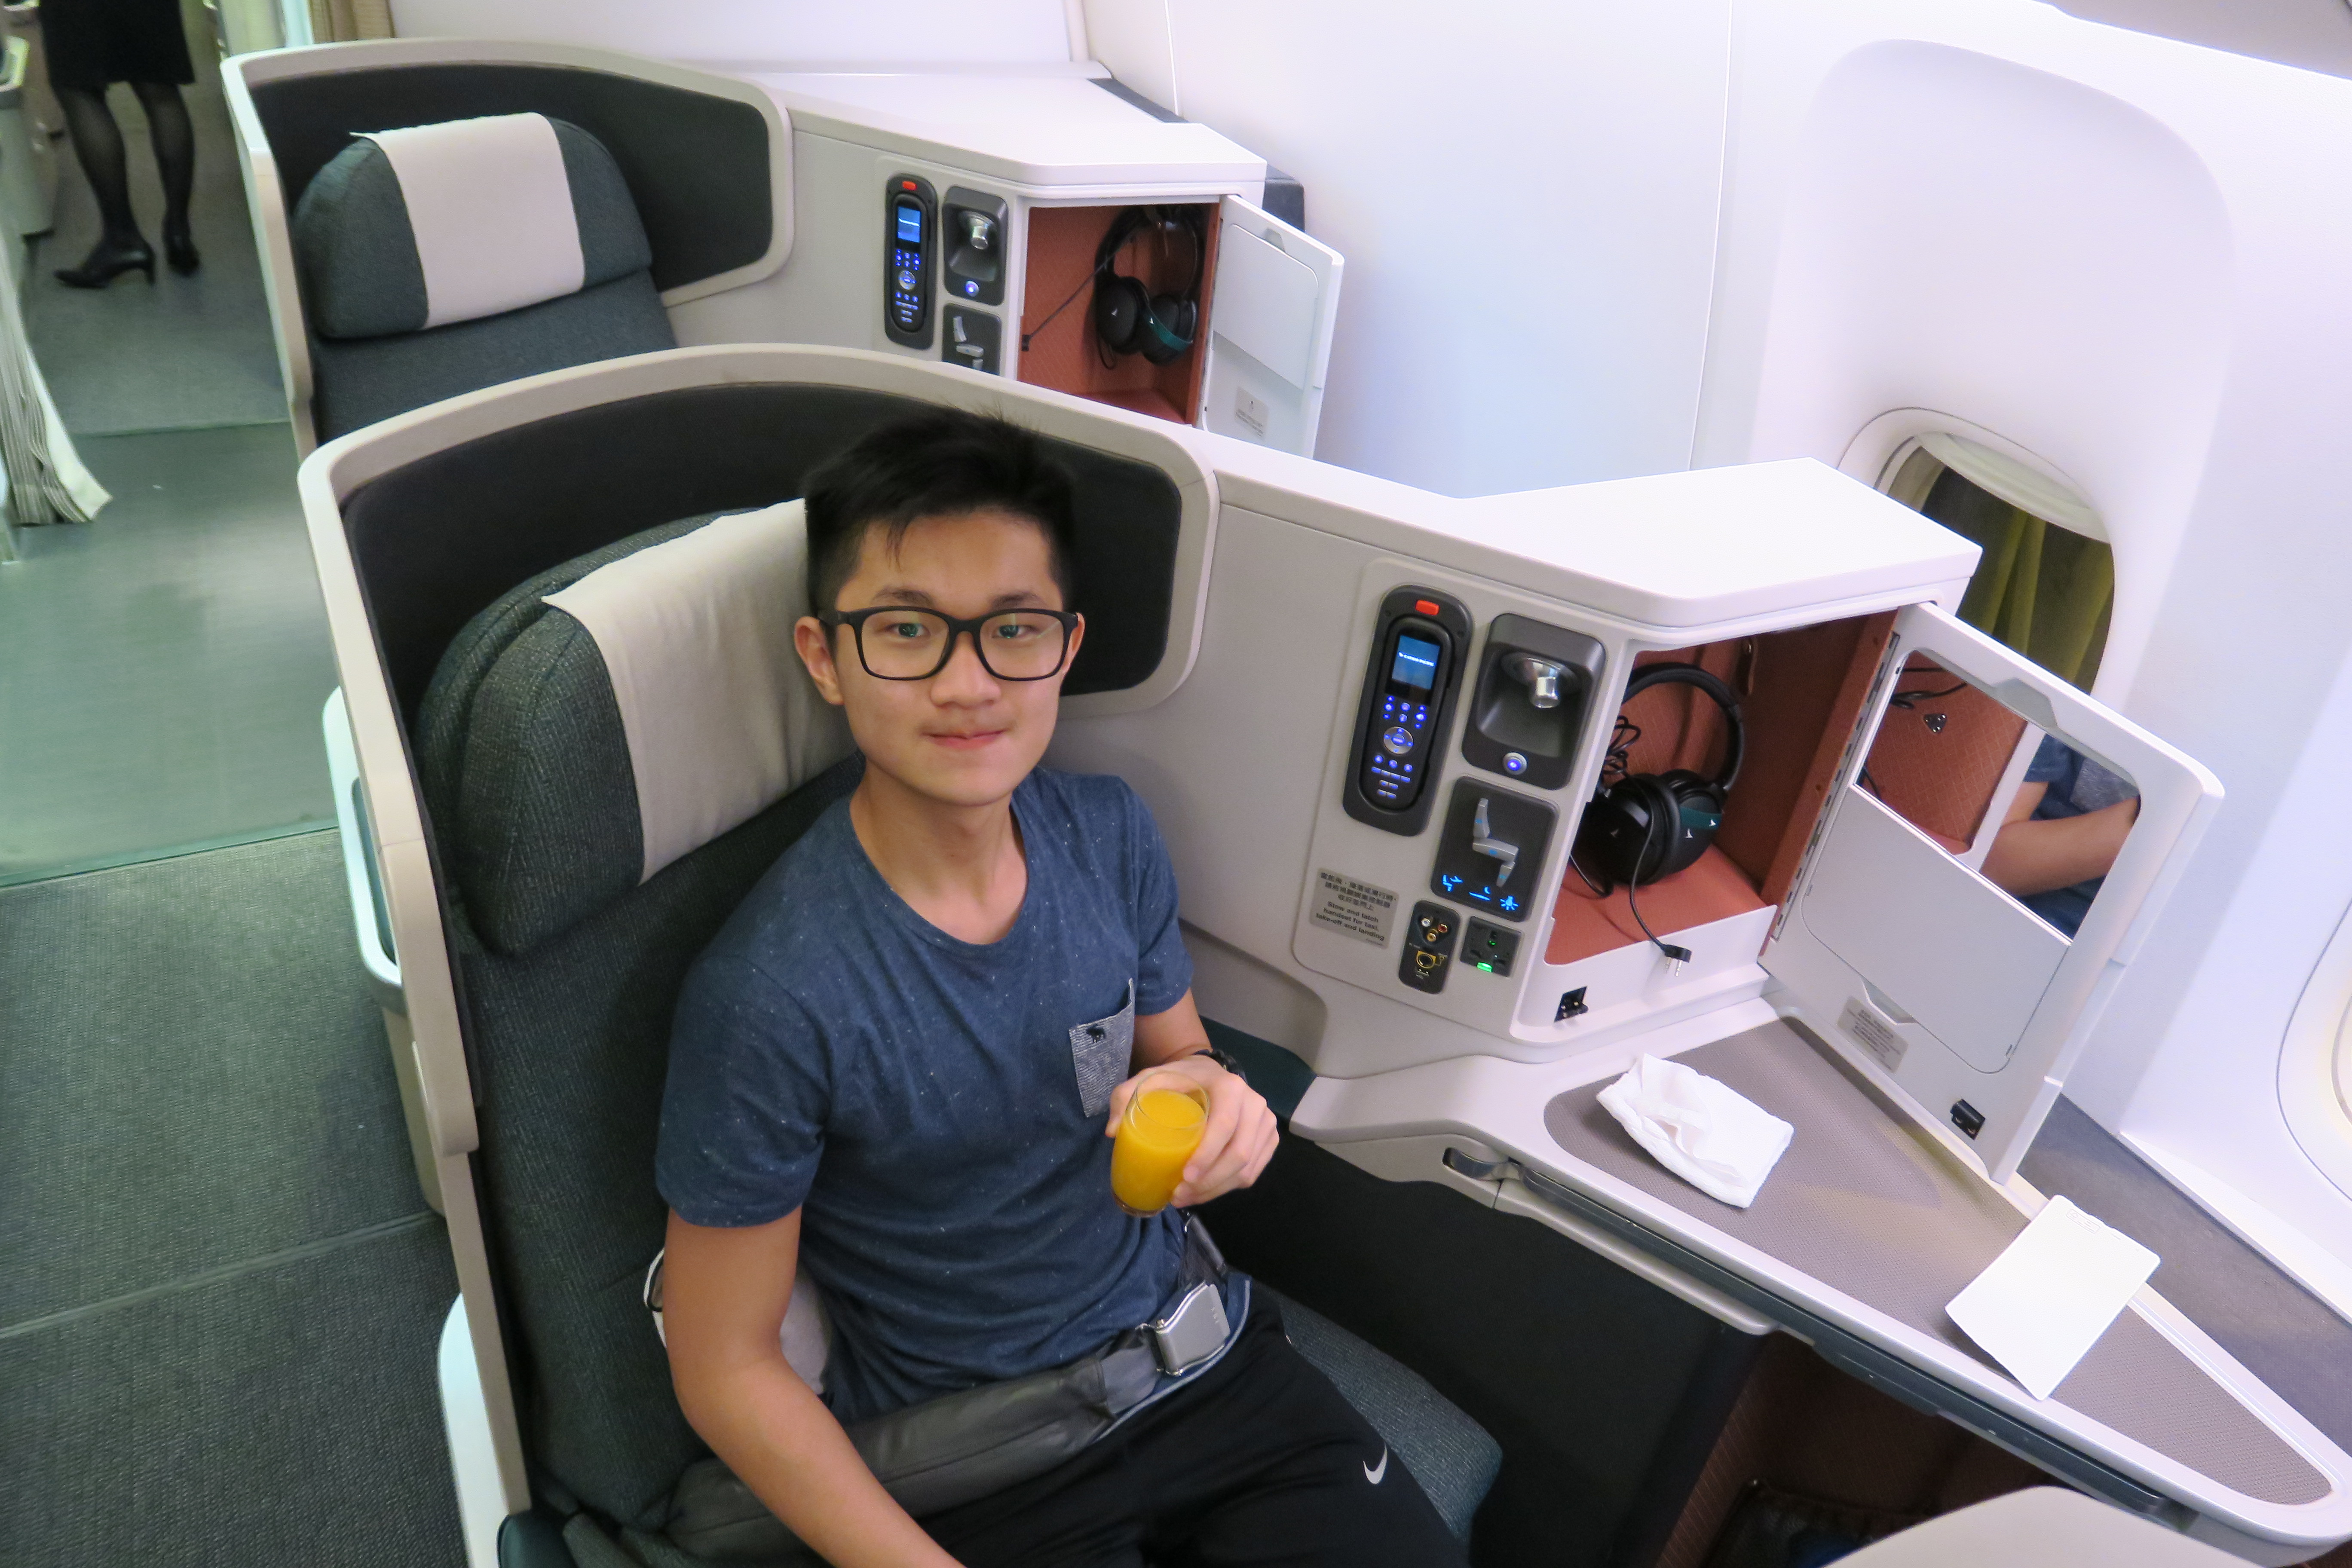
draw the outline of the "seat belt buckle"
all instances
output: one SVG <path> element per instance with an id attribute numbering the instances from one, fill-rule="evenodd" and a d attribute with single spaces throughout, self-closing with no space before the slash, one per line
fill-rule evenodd
<path id="1" fill-rule="evenodd" d="M 1167 1316 L 1145 1326 L 1159 1367 L 1165 1375 L 1178 1376 L 1219 1352 L 1230 1336 L 1230 1327 L 1218 1285 L 1205 1280 L 1191 1289 Z"/>

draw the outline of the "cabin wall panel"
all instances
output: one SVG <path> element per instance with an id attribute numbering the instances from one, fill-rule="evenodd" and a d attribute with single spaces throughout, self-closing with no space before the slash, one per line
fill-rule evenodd
<path id="1" fill-rule="evenodd" d="M 1688 466 L 1711 290 L 1725 109 L 1729 0 L 1661 0 L 1636 7 L 1594 3 L 1448 9 L 1323 0 L 1274 8 L 1240 0 L 1170 0 L 1181 110 L 1237 140 L 1305 184 L 1308 231 L 1349 258 L 1316 454 L 1324 460 L 1453 495 L 1479 495 L 1677 469 Z"/>
<path id="2" fill-rule="evenodd" d="M 898 0 L 889 6 L 844 5 L 829 0 L 705 0 L 648 7 L 635 0 L 389 0 L 395 37 L 433 36 L 552 41 L 648 54 L 686 61 L 759 61 L 800 63 L 1040 64 L 1068 62 L 1070 37 L 1064 0 L 1001 0 L 981 6 L 952 0 Z"/>

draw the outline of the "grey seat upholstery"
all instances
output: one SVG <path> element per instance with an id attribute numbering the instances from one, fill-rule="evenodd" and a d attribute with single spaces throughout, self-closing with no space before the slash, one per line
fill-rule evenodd
<path id="1" fill-rule="evenodd" d="M 1323 1373 L 1371 1425 L 1421 1485 L 1455 1537 L 1467 1540 L 1474 1514 L 1491 1488 L 1502 1462 L 1501 1446 L 1483 1428 L 1411 1369 L 1298 1302 L 1277 1297 L 1287 1338 L 1303 1357 Z"/>
<path id="2" fill-rule="evenodd" d="M 633 780 L 615 702 L 596 647 L 578 624 L 538 601 L 600 564 L 696 526 L 696 519 L 645 531 L 522 583 L 478 616 L 452 644 L 425 699 L 416 737 L 419 779 L 455 891 L 452 926 L 481 1120 L 481 1173 L 534 1464 L 560 1507 L 583 1503 L 618 1526 L 657 1531 L 677 1475 L 705 1451 L 675 1405 L 664 1354 L 637 1297 L 646 1260 L 661 1246 L 667 1210 L 653 1184 L 654 1148 L 672 1006 L 687 969 L 760 875 L 856 777 L 854 767 L 835 770 L 637 886 L 640 844 Z"/>
<path id="3" fill-rule="evenodd" d="M 578 225 L 585 276 L 578 291 L 497 314 L 430 328 L 425 273 L 393 163 L 374 142 L 355 138 L 310 181 L 294 210 L 291 231 L 313 365 L 313 420 L 321 441 L 445 397 L 553 369 L 677 346 L 653 277 L 653 251 L 623 172 L 603 142 L 576 125 L 552 120 Z"/>

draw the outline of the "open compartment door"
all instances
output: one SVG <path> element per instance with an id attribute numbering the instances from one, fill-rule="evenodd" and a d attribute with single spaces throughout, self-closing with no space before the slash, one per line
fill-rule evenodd
<path id="1" fill-rule="evenodd" d="M 2131 960 L 2222 794 L 2210 772 L 2041 668 L 1931 605 L 1902 611 L 1874 700 L 1761 962 L 1782 988 L 1781 1005 L 1915 1114 L 2005 1181 L 2030 1143 L 2116 981 Z"/>
<path id="2" fill-rule="evenodd" d="M 1313 456 L 1343 262 L 1341 256 L 1247 201 L 1227 196 L 1220 205 L 1220 223 L 1199 423 L 1203 429 L 1304 456 Z"/>

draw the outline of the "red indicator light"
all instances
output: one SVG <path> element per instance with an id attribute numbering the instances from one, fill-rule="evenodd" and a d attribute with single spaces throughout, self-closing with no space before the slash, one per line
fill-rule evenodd
<path id="1" fill-rule="evenodd" d="M 901 184 L 902 190 L 911 192 L 917 190 L 917 183 L 912 180 L 902 180 Z"/>
<path id="2" fill-rule="evenodd" d="M 1440 615 L 1441 609 L 1437 603 L 1426 600 L 1415 601 L 1413 607 L 1416 613 L 1427 616 L 1434 617 Z"/>

